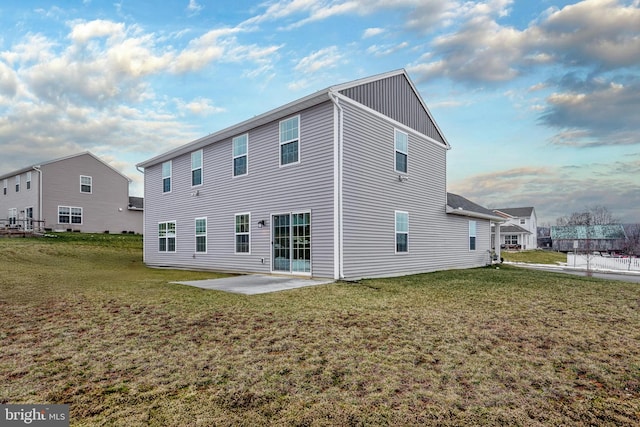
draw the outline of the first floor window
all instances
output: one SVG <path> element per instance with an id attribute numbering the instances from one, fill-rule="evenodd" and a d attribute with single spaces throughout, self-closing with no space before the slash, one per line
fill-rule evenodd
<path id="1" fill-rule="evenodd" d="M 81 174 L 80 179 L 80 192 L 83 193 L 92 193 L 92 177 L 90 176 L 82 176 Z"/>
<path id="2" fill-rule="evenodd" d="M 83 222 L 83 208 L 79 207 L 59 206 L 58 209 L 58 224 L 70 224 L 81 225 Z"/>
<path id="3" fill-rule="evenodd" d="M 195 218 L 195 234 L 196 244 L 195 251 L 198 253 L 207 253 L 207 218 Z"/>
<path id="4" fill-rule="evenodd" d="M 469 250 L 471 251 L 475 251 L 476 249 L 476 229 L 477 225 L 476 221 L 469 221 Z"/>
<path id="5" fill-rule="evenodd" d="M 250 253 L 250 214 L 237 214 L 235 217 L 235 253 Z"/>
<path id="6" fill-rule="evenodd" d="M 299 116 L 296 116 L 280 122 L 280 165 L 283 166 L 285 165 L 299 162 L 299 120 Z"/>
<path id="7" fill-rule="evenodd" d="M 159 250 L 161 252 L 176 252 L 176 221 L 160 222 L 158 228 Z"/>
<path id="8" fill-rule="evenodd" d="M 508 245 L 517 245 L 518 243 L 518 235 L 505 235 L 505 244 Z"/>
<path id="9" fill-rule="evenodd" d="M 395 218 L 396 253 L 401 253 L 408 252 L 408 245 L 409 223 L 409 217 L 407 212 L 395 211 Z"/>

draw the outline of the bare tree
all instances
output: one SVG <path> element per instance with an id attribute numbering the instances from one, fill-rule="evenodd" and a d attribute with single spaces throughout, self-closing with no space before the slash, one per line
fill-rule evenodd
<path id="1" fill-rule="evenodd" d="M 556 220 L 557 225 L 561 226 L 572 225 L 599 225 L 618 224 L 619 220 L 613 216 L 613 214 L 609 211 L 607 207 L 600 205 L 595 205 L 587 208 L 582 212 L 573 212 L 570 216 L 561 217 Z"/>
<path id="2" fill-rule="evenodd" d="M 625 253 L 632 255 L 640 255 L 640 224 L 630 224 L 625 226 L 625 230 L 627 237 L 625 245 Z"/>

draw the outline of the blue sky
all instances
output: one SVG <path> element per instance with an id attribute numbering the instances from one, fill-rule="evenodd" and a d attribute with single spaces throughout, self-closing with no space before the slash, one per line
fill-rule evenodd
<path id="1" fill-rule="evenodd" d="M 142 195 L 142 176 L 133 165 L 163 152 L 329 86 L 400 68 L 407 70 L 452 147 L 447 164 L 448 190 L 491 208 L 534 206 L 540 222 L 554 224 L 557 217 L 602 204 L 624 222 L 640 222 L 640 0 L 535 1 L 367 0 L 274 0 L 264 2 L 205 0 L 24 1 L 0 3 L 0 161 L 0 173 L 89 149 L 132 178 L 131 195 Z"/>

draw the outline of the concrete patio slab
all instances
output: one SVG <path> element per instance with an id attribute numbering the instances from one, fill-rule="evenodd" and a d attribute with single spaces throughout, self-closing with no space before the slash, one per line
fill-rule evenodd
<path id="1" fill-rule="evenodd" d="M 318 279 L 282 276 L 277 276 L 254 274 L 249 274 L 225 278 L 191 281 L 170 282 L 180 284 L 213 290 L 250 295 L 281 291 L 333 283 L 333 279 Z"/>

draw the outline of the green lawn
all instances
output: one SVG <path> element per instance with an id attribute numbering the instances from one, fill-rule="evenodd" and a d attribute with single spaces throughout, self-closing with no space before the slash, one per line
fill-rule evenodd
<path id="1" fill-rule="evenodd" d="M 146 269 L 142 264 L 139 237 L 94 235 L 39 239 L 0 239 L 0 403 L 69 403 L 72 425 L 180 426 L 245 425 L 350 426 L 364 425 L 638 425 L 640 421 L 640 289 L 638 285 L 500 266 L 321 286 L 249 297 L 169 284 L 168 281 L 217 277 L 212 273 Z"/>
<path id="2" fill-rule="evenodd" d="M 501 252 L 501 256 L 506 261 L 539 264 L 551 264 L 556 265 L 559 263 L 567 263 L 567 257 L 566 253 L 557 252 L 545 250 L 526 250 L 528 251 L 511 252 L 505 251 Z"/>

